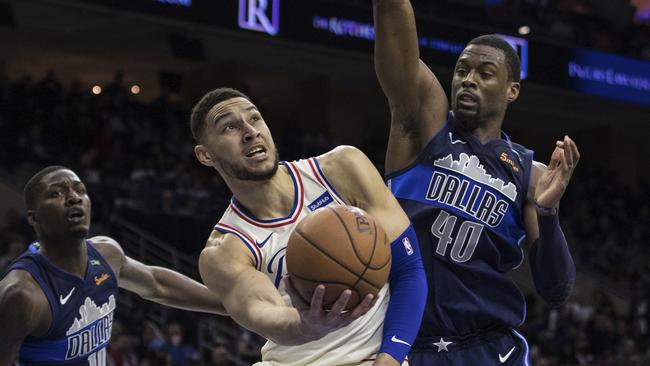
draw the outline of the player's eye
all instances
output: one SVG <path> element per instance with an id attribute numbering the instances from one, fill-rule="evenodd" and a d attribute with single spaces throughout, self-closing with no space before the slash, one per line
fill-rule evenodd
<path id="1" fill-rule="evenodd" d="M 48 193 L 48 197 L 51 198 L 56 198 L 62 196 L 63 193 L 60 191 L 51 191 Z"/>
<path id="2" fill-rule="evenodd" d="M 457 68 L 456 70 L 456 74 L 460 76 L 463 76 L 467 74 L 467 71 L 463 68 Z"/>

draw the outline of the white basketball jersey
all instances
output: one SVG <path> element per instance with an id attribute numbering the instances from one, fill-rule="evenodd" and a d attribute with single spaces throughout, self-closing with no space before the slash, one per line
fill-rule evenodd
<path id="1" fill-rule="evenodd" d="M 290 235 L 300 220 L 311 212 L 331 204 L 346 204 L 327 180 L 314 157 L 309 159 L 282 163 L 290 173 L 295 190 L 294 206 L 288 217 L 270 220 L 260 220 L 253 218 L 234 198 L 214 230 L 236 235 L 252 253 L 258 270 L 266 274 L 278 289 L 287 305 L 291 306 L 290 298 L 285 290 L 282 279 L 287 273 L 285 261 L 286 246 Z M 331 333 L 319 340 L 296 346 L 284 346 L 268 341 L 262 349 L 262 362 L 255 365 L 285 365 L 290 366 L 319 365 L 358 365 L 375 356 L 381 344 L 383 323 L 389 300 L 388 284 L 380 290 L 378 302 L 366 314 L 349 325 Z"/>

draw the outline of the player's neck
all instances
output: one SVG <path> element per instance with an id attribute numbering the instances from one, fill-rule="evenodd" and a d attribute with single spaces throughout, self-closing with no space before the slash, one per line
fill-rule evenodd
<path id="1" fill-rule="evenodd" d="M 87 264 L 87 252 L 85 239 L 74 239 L 58 240 L 41 238 L 39 241 L 41 245 L 41 254 L 47 258 L 56 266 L 67 272 L 83 277 L 85 273 Z"/>
<path id="2" fill-rule="evenodd" d="M 295 189 L 292 178 L 288 171 L 284 166 L 280 166 L 275 174 L 271 179 L 264 181 L 237 181 L 236 184 L 228 184 L 236 200 L 251 214 L 257 219 L 264 220 L 273 219 L 286 216 L 290 214 L 295 202 Z"/>
<path id="3" fill-rule="evenodd" d="M 492 140 L 497 139 L 501 137 L 501 125 L 488 125 L 490 126 L 480 127 L 472 131 L 472 134 L 477 137 L 480 142 L 484 144 Z"/>

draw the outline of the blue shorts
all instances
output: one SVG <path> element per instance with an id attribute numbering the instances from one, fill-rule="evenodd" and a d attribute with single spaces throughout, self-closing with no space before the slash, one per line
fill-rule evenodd
<path id="1" fill-rule="evenodd" d="M 428 339 L 417 339 L 408 356 L 409 366 L 428 366 L 432 365 L 439 366 L 531 366 L 528 344 L 522 335 L 513 330 L 504 330 L 502 331 L 494 331 L 467 338 L 439 337 Z"/>

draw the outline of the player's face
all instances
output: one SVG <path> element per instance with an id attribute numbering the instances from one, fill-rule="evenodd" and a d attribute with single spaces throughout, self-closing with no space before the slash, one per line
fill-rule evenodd
<path id="1" fill-rule="evenodd" d="M 508 81 L 508 71 L 504 52 L 498 48 L 482 45 L 470 45 L 462 52 L 455 66 L 451 93 L 452 109 L 457 120 L 463 128 L 470 131 L 495 121 L 499 123 L 503 120 L 508 103 L 518 97 L 519 83 Z"/>
<path id="2" fill-rule="evenodd" d="M 28 212 L 29 221 L 43 238 L 60 238 L 64 237 L 83 238 L 87 236 L 90 227 L 91 209 L 91 203 L 84 185 L 76 174 L 69 170 L 57 170 L 46 175 L 41 182 L 41 190 L 38 196 L 36 209 Z"/>
<path id="3" fill-rule="evenodd" d="M 205 120 L 206 126 L 203 144 L 195 146 L 195 154 L 202 164 L 216 168 L 222 176 L 240 180 L 257 181 L 270 179 L 276 172 L 278 168 L 278 153 L 267 125 L 255 105 L 246 99 L 237 97 L 222 102 L 214 106 L 208 113 Z"/>

